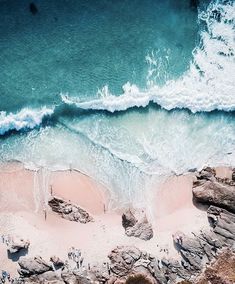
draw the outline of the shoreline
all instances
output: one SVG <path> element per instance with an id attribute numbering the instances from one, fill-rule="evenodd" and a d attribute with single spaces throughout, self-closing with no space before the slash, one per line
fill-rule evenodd
<path id="1" fill-rule="evenodd" d="M 150 208 L 142 208 L 153 229 L 153 238 L 147 241 L 125 235 L 125 231 L 122 225 L 122 214 L 126 209 L 113 210 L 108 207 L 110 195 L 108 189 L 99 184 L 91 178 L 77 171 L 58 171 L 54 172 L 32 171 L 24 168 L 23 164 L 14 163 L 5 165 L 14 170 L 9 172 L 0 170 L 0 235 L 18 235 L 25 239 L 30 239 L 30 246 L 27 256 L 39 255 L 45 259 L 49 259 L 55 254 L 62 259 L 67 258 L 67 253 L 72 246 L 80 249 L 84 258 L 84 265 L 100 265 L 108 260 L 107 256 L 112 249 L 118 245 L 125 246 L 135 246 L 142 250 L 162 258 L 168 257 L 177 259 L 181 258 L 172 241 L 172 235 L 179 230 L 187 234 L 194 232 L 198 233 L 203 229 L 208 227 L 207 213 L 205 209 L 198 209 L 193 203 L 192 187 L 195 176 L 193 172 L 178 176 L 173 176 L 167 179 L 157 187 L 152 188 L 146 202 Z M 47 205 L 50 198 L 50 184 L 53 189 L 52 195 L 78 205 L 89 213 L 95 221 L 84 224 L 66 220 L 51 210 Z M 4 245 L 0 243 L 0 255 L 4 256 L 0 260 L 0 266 L 13 275 L 17 275 L 18 264 L 9 260 Z M 231 176 L 233 168 L 219 167 L 218 172 L 219 176 Z"/>

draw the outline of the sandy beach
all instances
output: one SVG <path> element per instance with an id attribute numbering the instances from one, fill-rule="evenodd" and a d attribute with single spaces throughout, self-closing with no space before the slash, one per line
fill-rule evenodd
<path id="1" fill-rule="evenodd" d="M 48 260 L 53 254 L 65 259 L 71 246 L 81 249 L 85 265 L 101 263 L 107 260 L 107 255 L 116 245 L 134 245 L 143 250 L 159 256 L 177 257 L 178 253 L 174 248 L 172 240 L 172 234 L 179 230 L 187 233 L 199 231 L 208 224 L 205 210 L 200 210 L 193 205 L 192 198 L 192 188 L 193 178 L 192 174 L 171 177 L 161 184 L 151 189 L 151 195 L 147 198 L 152 200 L 147 216 L 153 227 L 154 237 L 148 241 L 126 236 L 121 221 L 121 213 L 124 208 L 117 212 L 111 209 L 107 210 L 109 201 L 108 189 L 89 177 L 76 171 L 49 172 L 44 170 L 32 171 L 25 169 L 21 163 L 12 163 L 1 167 L 0 172 L 0 235 L 18 235 L 31 241 L 28 256 L 39 255 Z M 94 221 L 86 224 L 65 220 L 51 210 L 47 203 L 51 194 L 55 195 L 80 206 L 93 216 Z M 15 274 L 18 267 L 17 263 L 8 259 L 7 252 L 4 244 L 0 244 L 0 267 Z"/>

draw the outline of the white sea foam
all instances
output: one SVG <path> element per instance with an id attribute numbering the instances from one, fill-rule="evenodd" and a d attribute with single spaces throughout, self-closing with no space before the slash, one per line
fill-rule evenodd
<path id="1" fill-rule="evenodd" d="M 44 117 L 53 115 L 54 109 L 52 109 L 44 107 L 40 109 L 30 109 L 26 108 L 16 113 L 12 113 L 0 112 L 0 135 L 4 135 L 6 133 L 11 130 L 16 130 L 18 131 L 22 129 L 32 129 L 37 126 L 41 124 Z"/>
<path id="2" fill-rule="evenodd" d="M 188 70 L 177 80 L 168 81 L 165 85 L 161 87 L 156 85 L 146 84 L 150 86 L 147 90 L 140 90 L 137 86 L 127 83 L 123 86 L 123 93 L 119 96 L 111 95 L 107 85 L 97 92 L 100 98 L 86 102 L 81 102 L 66 95 L 61 95 L 62 101 L 67 104 L 73 104 L 82 109 L 106 110 L 111 112 L 128 110 L 127 109 L 133 107 L 145 107 L 151 102 L 156 103 L 168 110 L 176 108 L 185 108 L 189 109 L 193 112 L 218 110 L 231 111 L 235 111 L 235 83 L 234 81 L 235 67 L 234 55 L 235 51 L 234 29 L 235 15 L 235 3 L 232 1 L 213 1 L 208 7 L 206 11 L 199 12 L 198 20 L 201 28 L 200 37 L 200 42 L 193 52 L 193 59 Z"/>

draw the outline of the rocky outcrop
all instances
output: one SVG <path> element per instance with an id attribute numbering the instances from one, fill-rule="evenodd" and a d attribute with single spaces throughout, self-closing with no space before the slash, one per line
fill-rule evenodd
<path id="1" fill-rule="evenodd" d="M 54 212 L 58 213 L 62 218 L 72 221 L 83 223 L 87 223 L 93 221 L 93 219 L 91 215 L 83 209 L 78 206 L 67 202 L 62 199 L 57 197 L 53 197 L 48 203 Z"/>
<path id="2" fill-rule="evenodd" d="M 24 277 L 28 277 L 32 275 L 38 275 L 46 272 L 52 270 L 52 266 L 47 262 L 40 257 L 41 256 L 35 256 L 37 257 L 30 258 L 26 257 L 22 258 L 18 261 L 20 268 L 18 271 L 20 275 Z"/>
<path id="3" fill-rule="evenodd" d="M 12 254 L 17 253 L 22 250 L 26 250 L 28 249 L 30 244 L 29 240 L 24 240 L 24 239 L 17 236 L 8 236 L 6 244 L 7 246 L 7 250 Z"/>
<path id="4" fill-rule="evenodd" d="M 228 210 L 235 213 L 235 182 L 232 180 L 216 178 L 214 170 L 210 168 L 206 168 L 199 172 L 196 177 L 198 179 L 194 183 L 193 191 L 193 195 L 196 201 L 197 202 L 209 205 L 214 205 Z"/>
<path id="5" fill-rule="evenodd" d="M 148 240 L 152 238 L 153 236 L 153 230 L 151 225 L 148 221 L 146 216 L 141 216 L 139 220 L 136 217 L 131 211 L 129 208 L 129 210 L 122 214 L 122 224 L 125 230 L 126 235 L 129 236 L 133 236 L 139 238 L 143 240 Z"/>

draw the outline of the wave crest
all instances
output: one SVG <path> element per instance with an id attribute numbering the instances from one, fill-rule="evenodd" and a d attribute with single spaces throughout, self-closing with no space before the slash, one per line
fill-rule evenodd
<path id="1" fill-rule="evenodd" d="M 152 86 L 145 90 L 140 90 L 137 86 L 131 85 L 128 81 L 123 87 L 123 93 L 118 96 L 111 94 L 107 85 L 97 92 L 99 98 L 91 101 L 81 102 L 75 98 L 71 98 L 66 95 L 61 95 L 62 101 L 67 104 L 72 104 L 82 109 L 105 110 L 112 112 L 119 111 L 123 111 L 133 107 L 145 107 L 151 102 L 156 103 L 167 110 L 178 108 L 187 108 L 193 112 L 218 110 L 231 111 L 235 111 L 235 96 L 234 92 L 235 88 L 234 81 L 235 67 L 234 56 L 235 52 L 234 48 L 235 44 L 234 39 L 235 13 L 235 2 L 231 1 L 212 1 L 209 5 L 206 11 L 199 12 L 198 19 L 201 28 L 200 37 L 200 42 L 193 52 L 193 59 L 188 70 L 179 79 L 169 81 L 162 87 L 156 85 Z"/>
<path id="2" fill-rule="evenodd" d="M 41 109 L 34 109 L 36 110 L 26 108 L 16 113 L 11 113 L 7 114 L 6 112 L 1 111 L 0 114 L 0 135 L 3 135 L 8 132 L 12 130 L 14 130 L 18 131 L 24 129 L 32 129 L 35 127 L 40 125 L 45 117 L 50 116 L 53 114 L 54 110 L 46 107 L 42 107 Z"/>

